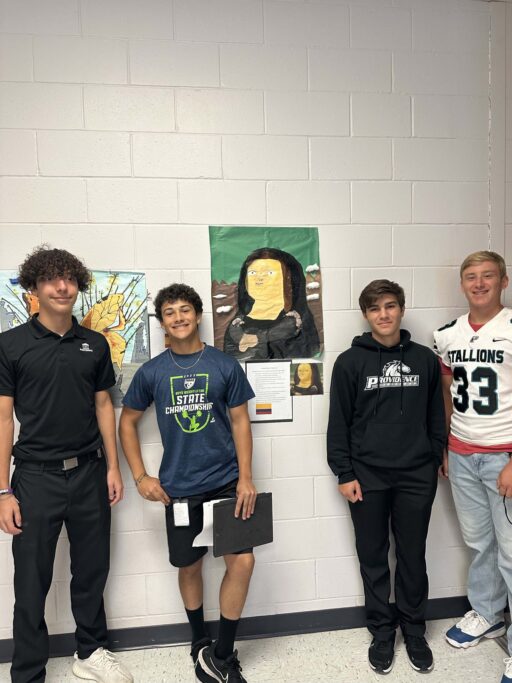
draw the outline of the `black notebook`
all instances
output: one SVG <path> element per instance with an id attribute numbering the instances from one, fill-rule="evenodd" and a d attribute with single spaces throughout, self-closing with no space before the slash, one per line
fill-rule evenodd
<path id="1" fill-rule="evenodd" d="M 258 493 L 254 513 L 249 519 L 243 520 L 241 516 L 235 518 L 234 513 L 236 505 L 236 499 L 221 500 L 213 505 L 213 556 L 218 557 L 272 542 L 273 538 L 272 493 Z"/>

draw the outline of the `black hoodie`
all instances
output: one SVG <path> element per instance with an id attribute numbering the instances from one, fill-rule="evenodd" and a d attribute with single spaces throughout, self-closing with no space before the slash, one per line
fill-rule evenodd
<path id="1" fill-rule="evenodd" d="M 391 347 L 383 346 L 368 333 L 355 337 L 350 348 L 338 357 L 334 366 L 331 385 L 329 420 L 327 434 L 328 463 L 341 484 L 356 480 L 353 463 L 394 469 L 416 467 L 431 459 L 440 464 L 445 443 L 445 419 L 440 370 L 438 360 L 430 349 L 411 341 L 409 332 L 401 329 L 399 345 Z"/>

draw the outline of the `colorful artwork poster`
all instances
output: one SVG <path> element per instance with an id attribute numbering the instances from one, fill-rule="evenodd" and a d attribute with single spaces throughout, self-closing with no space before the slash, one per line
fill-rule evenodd
<path id="1" fill-rule="evenodd" d="M 293 396 L 301 396 L 320 395 L 324 393 L 323 370 L 323 363 L 313 362 L 301 362 L 299 363 L 292 363 L 290 367 L 290 394 Z"/>
<path id="2" fill-rule="evenodd" d="M 212 280 L 212 300 L 215 346 L 240 360 L 253 360 L 321 357 L 324 344 L 324 332 L 322 306 L 322 282 L 320 266 L 318 232 L 317 228 L 237 227 L 209 226 Z"/>
<path id="3" fill-rule="evenodd" d="M 121 406 L 122 399 L 137 368 L 150 358 L 149 347 L 147 302 L 147 291 L 144 273 L 134 272 L 92 271 L 92 279 L 87 290 L 79 294 L 73 311 L 81 325 L 104 335 L 109 345 L 117 383 L 110 392 L 115 406 Z M 0 333 L 28 321 L 31 315 L 38 311 L 38 301 L 37 297 L 21 288 L 18 282 L 16 273 L 12 271 L 0 271 Z"/>

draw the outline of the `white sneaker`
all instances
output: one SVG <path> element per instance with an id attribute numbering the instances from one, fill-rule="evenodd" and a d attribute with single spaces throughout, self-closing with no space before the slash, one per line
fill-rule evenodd
<path id="1" fill-rule="evenodd" d="M 505 665 L 505 671 L 502 678 L 501 683 L 509 683 L 512 679 L 512 657 L 510 657 L 503 660 Z"/>
<path id="2" fill-rule="evenodd" d="M 473 609 L 465 614 L 463 618 L 448 630 L 445 635 L 446 639 L 452 646 L 460 648 L 466 648 L 474 646 L 483 638 L 495 638 L 504 634 L 506 630 L 505 623 L 501 621 L 491 625 L 485 618 Z"/>
<path id="3" fill-rule="evenodd" d="M 130 672 L 118 661 L 113 653 L 101 647 L 100 647 L 88 658 L 83 660 L 79 659 L 77 653 L 74 654 L 75 661 L 72 668 L 73 674 L 80 678 L 95 681 L 99 683 L 133 683 L 134 679 Z"/>

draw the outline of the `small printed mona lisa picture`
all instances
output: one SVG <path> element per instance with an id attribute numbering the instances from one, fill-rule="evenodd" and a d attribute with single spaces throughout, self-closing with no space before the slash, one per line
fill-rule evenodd
<path id="1" fill-rule="evenodd" d="M 290 370 L 290 392 L 292 396 L 313 395 L 319 395 L 324 393 L 323 386 L 323 363 L 315 362 L 300 362 L 298 363 L 291 363 Z"/>

